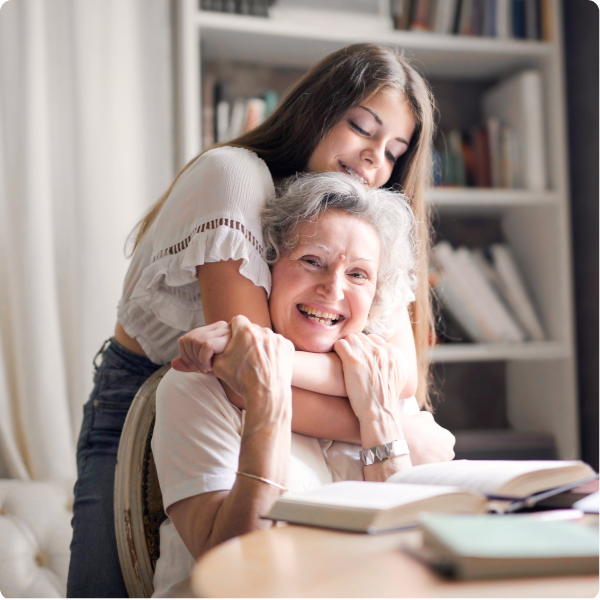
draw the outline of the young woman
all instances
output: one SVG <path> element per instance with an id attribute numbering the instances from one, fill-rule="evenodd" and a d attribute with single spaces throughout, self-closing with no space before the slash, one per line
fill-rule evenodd
<path id="1" fill-rule="evenodd" d="M 368 186 L 401 189 L 411 198 L 412 208 L 418 220 L 421 262 L 416 272 L 419 283 L 411 312 L 402 307 L 396 316 L 397 328 L 389 340 L 403 354 L 408 376 L 400 397 L 418 396 L 420 407 L 427 406 L 427 348 L 431 321 L 426 277 L 428 229 L 424 192 L 431 170 L 431 147 L 433 131 L 433 102 L 426 82 L 405 61 L 390 50 L 367 44 L 348 47 L 326 57 L 304 76 L 283 99 L 278 109 L 258 128 L 223 147 L 207 151 L 187 165 L 141 224 L 130 268 L 125 281 L 114 339 L 101 351 L 102 361 L 95 374 L 95 387 L 86 406 L 78 447 L 78 481 L 75 487 L 74 526 L 67 594 L 71 597 L 121 597 L 126 595 L 117 555 L 113 521 L 113 484 L 117 449 L 126 413 L 138 388 L 154 370 L 178 356 L 178 338 L 197 327 L 243 315 L 260 327 L 271 327 L 267 298 L 271 286 L 269 269 L 262 256 L 260 212 L 267 198 L 274 194 L 274 181 L 301 172 L 340 171 Z M 294 361 L 293 430 L 310 436 L 352 442 L 360 441 L 359 425 L 346 399 L 340 360 L 333 355 L 296 352 Z M 411 446 L 412 463 L 452 459 L 452 445 L 427 413 L 404 417 L 404 432 Z M 181 344 L 189 367 L 193 367 L 196 332 L 187 334 Z M 243 399 L 226 387 L 230 401 L 243 406 Z"/>

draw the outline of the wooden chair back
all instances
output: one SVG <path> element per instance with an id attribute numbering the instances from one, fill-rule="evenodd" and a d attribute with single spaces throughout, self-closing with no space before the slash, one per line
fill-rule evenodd
<path id="1" fill-rule="evenodd" d="M 151 450 L 151 440 L 154 427 L 156 410 L 155 395 L 159 382 L 171 366 L 165 365 L 151 375 L 138 391 L 133 401 L 125 422 L 118 450 L 114 492 L 114 514 L 117 545 L 122 572 L 129 598 L 150 597 L 153 592 L 153 575 L 160 552 L 159 526 L 166 517 L 163 508 L 163 502 L 156 469 Z"/>

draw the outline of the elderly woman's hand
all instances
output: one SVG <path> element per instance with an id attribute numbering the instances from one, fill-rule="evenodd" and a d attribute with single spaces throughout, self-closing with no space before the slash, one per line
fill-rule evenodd
<path id="1" fill-rule="evenodd" d="M 404 439 L 398 399 L 406 382 L 407 376 L 401 353 L 393 346 L 378 336 L 359 334 L 350 335 L 335 344 L 334 349 L 342 361 L 346 388 L 351 406 L 359 421 L 362 446 L 365 449 L 389 443 L 399 439 Z M 365 479 L 384 480 L 394 472 L 411 466 L 410 458 L 406 455 L 364 467 Z"/>
<path id="2" fill-rule="evenodd" d="M 334 349 L 342 361 L 346 388 L 351 405 L 359 421 L 378 419 L 383 412 L 389 414 L 398 412 L 398 399 L 407 379 L 407 376 L 401 353 L 393 346 L 378 336 L 359 333 L 350 335 L 334 344 Z"/>
<path id="3" fill-rule="evenodd" d="M 286 403 L 291 413 L 291 381 L 293 369 L 294 347 L 290 341 L 268 329 L 251 323 L 246 317 L 240 315 L 233 318 L 230 323 L 231 339 L 224 350 L 213 358 L 213 373 L 246 400 L 248 414 L 246 418 L 253 416 L 265 422 L 278 422 L 279 417 L 278 412 Z"/>

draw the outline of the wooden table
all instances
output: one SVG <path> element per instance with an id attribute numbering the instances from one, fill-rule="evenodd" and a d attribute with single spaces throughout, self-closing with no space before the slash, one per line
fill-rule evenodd
<path id="1" fill-rule="evenodd" d="M 569 597 L 595 597 L 599 590 L 598 576 L 497 580 L 481 582 L 457 582 L 443 579 L 399 549 L 403 545 L 420 546 L 420 532 L 416 530 L 373 536 L 331 531 L 297 526 L 284 526 L 252 533 L 231 540 L 215 548 L 202 557 L 192 575 L 191 583 L 194 594 L 199 597 Z"/>

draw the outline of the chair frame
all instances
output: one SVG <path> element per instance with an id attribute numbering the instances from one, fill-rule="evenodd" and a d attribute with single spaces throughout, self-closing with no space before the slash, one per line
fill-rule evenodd
<path id="1" fill-rule="evenodd" d="M 114 518 L 118 552 L 123 576 L 129 597 L 150 597 L 154 591 L 153 582 L 154 569 L 159 550 L 157 528 L 160 523 L 162 508 L 162 499 L 150 446 L 156 412 L 155 395 L 158 384 L 171 366 L 166 364 L 149 377 L 139 389 L 128 412 L 118 450 L 114 489 Z M 154 523 L 148 523 L 150 512 L 154 518 Z"/>

